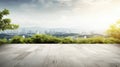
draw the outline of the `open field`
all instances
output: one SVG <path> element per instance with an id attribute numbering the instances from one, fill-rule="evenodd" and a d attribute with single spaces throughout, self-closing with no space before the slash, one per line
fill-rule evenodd
<path id="1" fill-rule="evenodd" d="M 2 45 L 0 48 L 0 67 L 120 67 L 120 45 L 110 45 L 95 44 L 89 45 L 91 44 L 83 44 L 79 45 L 73 44 L 9 44 L 7 45 Z"/>

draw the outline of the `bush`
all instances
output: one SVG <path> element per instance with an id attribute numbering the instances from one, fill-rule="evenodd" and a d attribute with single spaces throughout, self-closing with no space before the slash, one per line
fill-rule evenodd
<path id="1" fill-rule="evenodd" d="M 5 44 L 7 43 L 7 39 L 3 38 L 5 39 L 0 39 L 0 45 Z"/>
<path id="2" fill-rule="evenodd" d="M 61 39 L 56 37 L 50 36 L 49 35 L 45 41 L 44 39 L 44 43 L 60 43 L 61 41 Z"/>
<path id="3" fill-rule="evenodd" d="M 50 35 L 40 34 L 36 34 L 38 35 L 33 35 L 31 38 L 33 43 L 59 43 L 60 41 L 60 39 L 56 37 Z"/>
<path id="4" fill-rule="evenodd" d="M 68 44 L 72 44 L 72 43 L 76 44 L 74 43 L 79 44 L 120 44 L 120 40 L 119 39 L 111 38 L 107 38 L 99 36 L 95 37 L 87 38 L 81 38 L 73 39 L 69 37 L 64 37 L 62 38 L 49 35 L 43 34 L 35 34 L 37 35 L 33 35 L 32 37 L 23 38 L 22 36 L 14 36 L 14 37 L 10 39 L 10 43 L 57 43 Z M 0 44 L 2 44 L 7 43 L 7 39 L 0 39 Z"/>
<path id="5" fill-rule="evenodd" d="M 74 40 L 72 38 L 68 37 L 64 38 L 61 38 L 61 43 L 66 44 L 74 43 Z"/>
<path id="6" fill-rule="evenodd" d="M 93 37 L 91 38 L 85 38 L 87 39 L 83 38 L 78 38 L 76 42 L 76 43 L 81 44 L 95 44 L 99 43 L 100 44 L 104 43 L 104 37 Z"/>
<path id="7" fill-rule="evenodd" d="M 117 39 L 110 37 L 111 38 L 106 38 L 104 42 L 106 44 L 120 44 L 120 40 L 118 39 Z"/>
<path id="8" fill-rule="evenodd" d="M 38 34 L 37 35 L 33 35 L 32 38 L 31 38 L 33 43 L 43 43 L 46 38 L 46 35 Z"/>
<path id="9" fill-rule="evenodd" d="M 77 38 L 76 41 L 76 43 L 81 44 L 85 43 L 83 44 L 88 43 L 90 43 L 86 40 L 88 39 L 81 38 Z"/>
<path id="10" fill-rule="evenodd" d="M 88 39 L 90 42 L 88 43 L 93 44 L 103 44 L 105 39 L 106 38 L 102 37 L 99 36 L 97 37 L 88 38 Z"/>
<path id="11" fill-rule="evenodd" d="M 33 43 L 32 39 L 30 38 L 25 38 L 24 41 L 24 43 Z"/>
<path id="12" fill-rule="evenodd" d="M 10 43 L 24 43 L 24 38 L 21 36 L 13 36 L 15 37 L 11 38 Z"/>

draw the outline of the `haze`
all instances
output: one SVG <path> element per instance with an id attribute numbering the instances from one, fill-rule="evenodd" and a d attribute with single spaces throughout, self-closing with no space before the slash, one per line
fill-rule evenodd
<path id="1" fill-rule="evenodd" d="M 120 19 L 120 0 L 0 0 L 0 10 L 5 9 L 3 8 L 9 9 L 11 13 L 8 17 L 12 19 L 12 23 L 15 23 L 20 25 L 20 27 L 31 27 L 36 26 L 44 28 L 64 28 L 77 29 L 79 31 L 89 31 L 87 32 L 96 31 L 104 31 L 108 28 L 110 24 L 114 23 L 118 20 Z"/>

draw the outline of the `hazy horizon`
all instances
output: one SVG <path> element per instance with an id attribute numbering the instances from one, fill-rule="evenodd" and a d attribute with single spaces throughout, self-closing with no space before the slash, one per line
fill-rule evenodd
<path id="1" fill-rule="evenodd" d="M 79 31 L 105 31 L 110 25 L 114 23 L 120 19 L 120 1 L 118 0 L 0 0 L 0 10 L 3 10 L 5 8 L 10 10 L 10 15 L 6 17 L 11 18 L 12 22 L 12 23 L 19 24 L 21 28 L 22 27 L 31 27 L 36 26 L 44 28 L 68 28 L 77 29 Z"/>

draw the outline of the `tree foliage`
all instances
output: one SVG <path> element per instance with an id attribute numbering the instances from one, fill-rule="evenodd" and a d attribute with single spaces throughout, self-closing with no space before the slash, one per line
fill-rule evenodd
<path id="1" fill-rule="evenodd" d="M 120 39 L 120 20 L 118 21 L 114 24 L 113 23 L 107 31 L 108 36 L 115 38 Z"/>
<path id="2" fill-rule="evenodd" d="M 9 11 L 10 10 L 5 9 L 1 11 L 0 12 L 0 31 L 9 30 L 17 29 L 19 26 L 15 24 L 11 24 L 11 20 L 9 18 L 5 18 L 3 17 L 10 14 Z"/>

